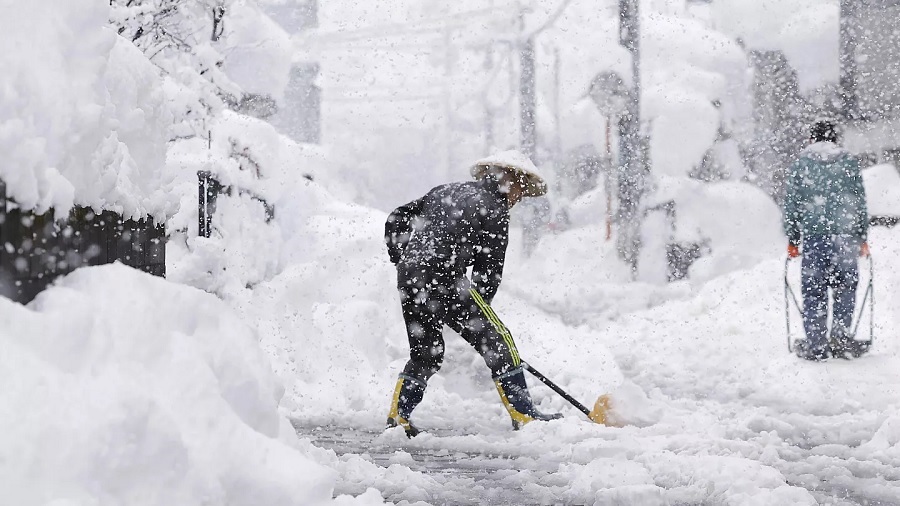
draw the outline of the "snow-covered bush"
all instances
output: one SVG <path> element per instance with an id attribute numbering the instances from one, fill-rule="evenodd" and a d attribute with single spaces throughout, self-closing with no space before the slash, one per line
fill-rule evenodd
<path id="1" fill-rule="evenodd" d="M 9 5 L 0 19 L 0 30 L 4 33 L 0 46 L 0 147 L 5 156 L 0 169 L 0 179 L 6 182 L 8 195 L 24 207 L 41 211 L 54 207 L 58 215 L 63 215 L 76 204 L 120 212 L 127 217 L 153 216 L 162 220 L 174 210 L 167 190 L 174 174 L 165 166 L 166 141 L 172 119 L 160 73 L 138 50 L 106 27 L 108 6 L 87 0 L 77 0 L 53 5 L 42 2 L 21 2 Z"/>

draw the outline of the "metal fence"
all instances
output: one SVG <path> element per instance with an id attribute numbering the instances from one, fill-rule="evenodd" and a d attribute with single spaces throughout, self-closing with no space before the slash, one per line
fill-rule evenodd
<path id="1" fill-rule="evenodd" d="M 163 278 L 166 274 L 165 253 L 166 234 L 164 224 L 156 224 L 149 220 L 126 220 L 121 215 L 108 211 L 97 213 L 88 208 L 75 207 L 64 220 L 54 220 L 53 210 L 39 214 L 19 208 L 14 200 L 7 198 L 5 186 L 0 180 L 0 295 L 26 304 L 56 279 L 82 266 L 108 264 L 116 261 Z"/>

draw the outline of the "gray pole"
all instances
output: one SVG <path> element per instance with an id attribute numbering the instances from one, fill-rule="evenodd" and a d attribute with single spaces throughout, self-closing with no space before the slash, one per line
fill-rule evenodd
<path id="1" fill-rule="evenodd" d="M 530 36 L 522 42 L 520 53 L 520 141 L 521 151 L 534 161 L 536 147 L 535 118 L 536 103 L 535 92 L 535 61 L 534 38 Z"/>
<path id="2" fill-rule="evenodd" d="M 842 113 L 845 120 L 857 119 L 859 115 L 858 102 L 856 88 L 856 77 L 857 69 L 855 56 L 857 43 L 856 12 L 855 4 L 859 0 L 840 0 L 840 74 L 839 83 L 842 106 Z"/>
<path id="3" fill-rule="evenodd" d="M 646 167 L 644 142 L 640 130 L 640 100 L 641 96 L 640 73 L 639 16 L 638 0 L 619 0 L 620 30 L 620 44 L 632 54 L 632 85 L 625 113 L 621 115 L 619 123 L 620 160 L 618 174 L 619 210 L 617 219 L 619 227 L 617 246 L 621 257 L 636 271 L 640 240 L 640 199 L 643 192 Z"/>

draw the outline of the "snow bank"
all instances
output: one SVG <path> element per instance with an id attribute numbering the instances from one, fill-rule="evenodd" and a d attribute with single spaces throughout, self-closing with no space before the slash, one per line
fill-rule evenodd
<path id="1" fill-rule="evenodd" d="M 677 209 L 676 240 L 702 243 L 707 249 L 706 254 L 691 266 L 690 275 L 692 282 L 699 284 L 711 279 L 734 271 L 748 268 L 778 255 L 784 249 L 785 239 L 782 229 L 780 208 L 762 190 L 752 184 L 735 182 L 704 183 L 692 180 L 681 180 L 669 179 L 664 181 L 656 198 L 664 197 L 674 199 Z"/>
<path id="2" fill-rule="evenodd" d="M 839 75 L 839 32 L 840 8 L 838 0 L 760 0 L 753 2 L 738 0 L 723 0 L 714 2 L 711 7 L 714 22 L 718 29 L 735 38 L 740 37 L 750 49 L 770 50 L 779 49 L 784 51 L 792 66 L 797 69 L 800 89 L 806 91 L 831 83 L 837 83 Z"/>
<path id="3" fill-rule="evenodd" d="M 80 269 L 47 291 L 27 308 L 0 298 L 0 339 L 4 353 L 0 355 L 2 381 L 0 427 L 6 459 L 0 459 L 0 484 L 7 502 L 18 504 L 207 504 L 329 504 L 336 475 L 311 460 L 277 409 L 283 391 L 259 347 L 256 334 L 214 296 L 162 280 L 119 265 Z M 369 494 L 368 505 L 382 502 Z"/>
<path id="4" fill-rule="evenodd" d="M 677 242 L 700 244 L 702 257 L 693 263 L 689 271 L 690 286 L 666 284 L 667 266 L 665 239 L 671 232 L 663 211 L 652 213 L 644 223 L 644 242 L 641 255 L 638 282 L 632 284 L 630 269 L 617 255 L 615 240 L 606 241 L 603 219 L 606 213 L 606 195 L 602 187 L 580 196 L 567 207 L 571 229 L 560 232 L 548 232 L 542 238 L 535 252 L 528 258 L 519 258 L 520 239 L 516 234 L 511 241 L 511 260 L 507 262 L 508 282 L 505 286 L 514 290 L 517 295 L 543 308 L 564 316 L 568 323 L 580 322 L 589 316 L 605 315 L 611 317 L 658 304 L 669 299 L 685 297 L 708 281 L 735 271 L 744 270 L 780 254 L 785 245 L 781 224 L 781 214 L 777 205 L 758 188 L 746 183 L 729 182 L 707 183 L 678 177 L 659 177 L 656 190 L 645 198 L 649 207 L 671 200 L 676 203 L 676 219 L 673 239 Z"/>
<path id="5" fill-rule="evenodd" d="M 246 92 L 272 96 L 278 102 L 282 101 L 288 83 L 292 57 L 291 39 L 277 23 L 262 12 L 256 1 L 251 2 L 239 1 L 228 7 L 222 52 L 227 55 L 222 69 L 230 78 Z"/>
<path id="6" fill-rule="evenodd" d="M 313 145 L 296 143 L 279 133 L 270 123 L 228 111 L 224 111 L 209 121 L 207 134 L 211 135 L 212 143 L 205 138 L 181 139 L 171 144 L 166 162 L 178 172 L 171 189 L 179 202 L 178 210 L 168 222 L 171 237 L 167 252 L 168 275 L 170 279 L 222 295 L 237 292 L 270 278 L 280 271 L 283 242 L 281 226 L 276 222 L 267 222 L 265 201 L 278 217 L 284 217 L 290 224 L 293 199 L 303 199 L 303 194 L 292 193 L 292 188 L 302 188 L 313 180 L 326 185 L 339 196 L 347 185 L 330 173 L 331 164 L 327 150 Z M 231 187 L 230 193 L 218 195 L 212 222 L 213 231 L 210 238 L 198 237 L 198 171 L 207 171 L 224 186 Z"/>
<path id="7" fill-rule="evenodd" d="M 723 114 L 713 106 L 713 100 L 726 101 L 729 83 L 743 79 L 746 67 L 746 60 L 738 44 L 720 32 L 706 27 L 697 21 L 676 16 L 651 13 L 642 19 L 643 95 L 642 121 L 650 124 L 652 172 L 656 175 L 684 176 L 698 164 L 715 139 Z"/>
<path id="8" fill-rule="evenodd" d="M 900 216 L 900 173 L 895 166 L 885 164 L 868 168 L 862 171 L 862 175 L 866 194 L 867 209 L 870 216 Z"/>
<path id="9" fill-rule="evenodd" d="M 161 79 L 155 67 L 133 46 L 119 37 L 106 26 L 109 7 L 101 2 L 82 0 L 61 3 L 15 2 L 4 0 L 0 5 L 5 13 L 0 22 L 0 30 L 4 35 L 0 47 L 0 147 L 4 154 L 4 162 L 0 167 L 0 177 L 6 182 L 8 194 L 25 207 L 45 210 L 54 206 L 60 215 L 76 204 L 117 211 L 130 218 L 151 214 L 162 220 L 173 210 L 166 189 L 172 174 L 165 169 L 165 148 L 172 117 L 167 107 Z"/>

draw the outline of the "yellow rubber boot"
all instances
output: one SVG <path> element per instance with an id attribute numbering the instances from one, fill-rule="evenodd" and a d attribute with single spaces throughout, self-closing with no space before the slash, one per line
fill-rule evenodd
<path id="1" fill-rule="evenodd" d="M 390 408 L 386 424 L 388 428 L 399 426 L 403 427 L 408 437 L 411 438 L 419 434 L 420 430 L 410 421 L 410 416 L 412 411 L 422 400 L 425 388 L 425 384 L 416 379 L 406 375 L 401 374 L 398 379 L 392 399 Z"/>
<path id="2" fill-rule="evenodd" d="M 556 413 L 550 414 L 541 413 L 535 408 L 526 384 L 523 369 L 520 367 L 506 373 L 495 379 L 495 384 L 503 404 L 510 416 L 514 430 L 518 430 L 526 424 L 536 420 L 541 421 L 547 421 L 561 418 L 561 414 Z"/>

